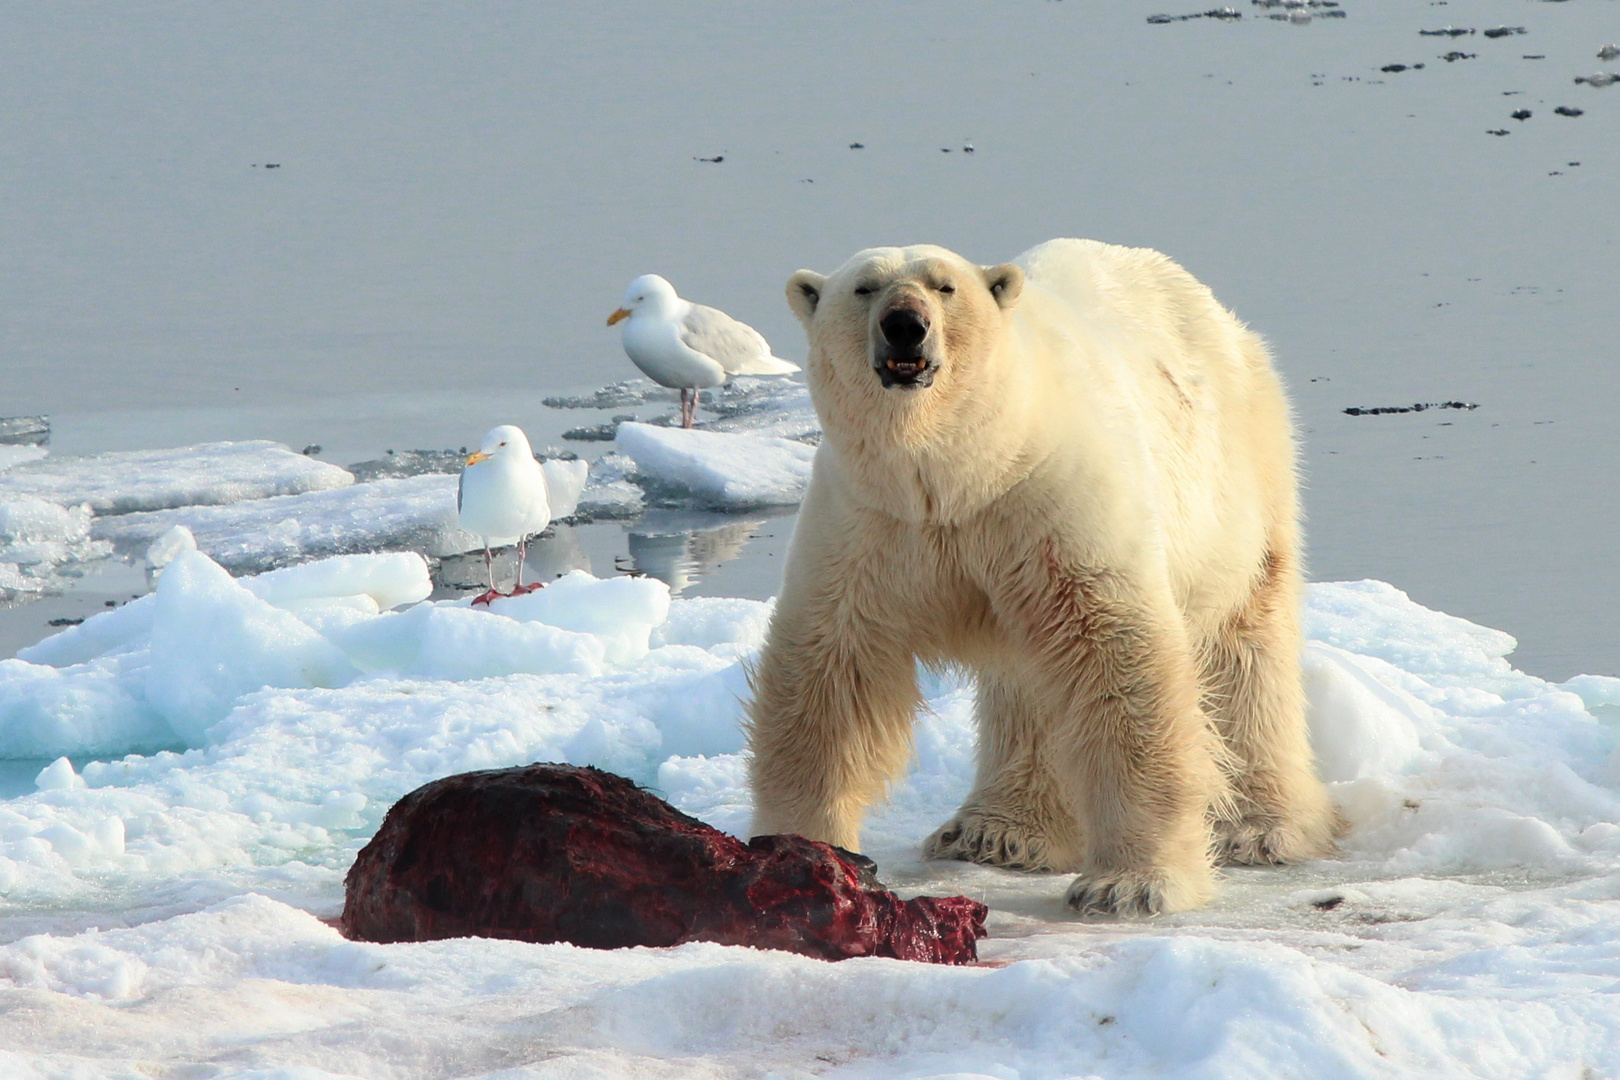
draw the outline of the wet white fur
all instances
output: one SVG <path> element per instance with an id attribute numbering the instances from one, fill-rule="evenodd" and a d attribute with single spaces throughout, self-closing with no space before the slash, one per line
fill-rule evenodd
<path id="1" fill-rule="evenodd" d="M 999 267 L 982 268 L 936 246 L 864 250 L 829 277 L 801 270 L 787 292 L 809 335 L 808 385 L 825 430 L 749 706 L 756 833 L 795 832 L 856 849 L 864 810 L 906 766 L 918 697 L 914 662 L 969 665 L 979 676 L 977 783 L 957 815 L 928 841 L 928 854 L 1015 867 L 1079 870 L 1069 901 L 1081 911 L 1147 913 L 1195 907 L 1212 895 L 1214 859 L 1284 862 L 1329 854 L 1338 820 L 1312 767 L 1299 670 L 1300 544 L 1292 421 L 1264 344 L 1165 255 L 1082 240 L 1052 240 Z M 871 347 L 881 313 L 900 303 L 928 316 L 932 387 L 884 389 L 873 369 Z"/>

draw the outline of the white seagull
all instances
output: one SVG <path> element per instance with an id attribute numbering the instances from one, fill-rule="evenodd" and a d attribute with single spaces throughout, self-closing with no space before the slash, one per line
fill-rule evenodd
<path id="1" fill-rule="evenodd" d="M 487 604 L 498 596 L 525 593 L 542 587 L 541 583 L 526 587 L 522 584 L 527 537 L 544 530 L 552 519 L 544 471 L 534 456 L 524 431 L 513 425 L 500 425 L 487 432 L 479 449 L 467 457 L 458 487 L 457 504 L 460 527 L 484 541 L 489 590 L 472 601 Z M 511 594 L 499 594 L 494 585 L 491 548 L 517 543 L 519 557 L 517 582 Z"/>
<path id="2" fill-rule="evenodd" d="M 770 345 L 756 330 L 718 310 L 681 299 L 666 278 L 649 273 L 630 282 L 622 306 L 608 317 L 608 326 L 627 320 L 621 331 L 624 350 L 635 365 L 657 384 L 681 390 L 681 426 L 691 428 L 695 421 L 698 389 L 722 385 L 736 375 L 786 375 L 800 370 L 797 365 L 772 355 Z"/>

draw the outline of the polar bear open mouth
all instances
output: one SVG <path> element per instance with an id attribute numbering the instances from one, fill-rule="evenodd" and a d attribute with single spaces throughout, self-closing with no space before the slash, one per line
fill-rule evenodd
<path id="1" fill-rule="evenodd" d="M 931 385 L 938 367 L 926 353 L 926 343 L 930 333 L 930 322 L 924 314 L 908 307 L 891 308 L 878 322 L 879 332 L 874 341 L 873 356 L 874 367 L 884 387 L 920 388 Z"/>
<path id="2" fill-rule="evenodd" d="M 925 357 L 920 357 L 902 360 L 891 356 L 885 363 L 885 369 L 893 374 L 895 380 L 901 382 L 914 382 L 925 372 L 929 371 L 929 360 Z"/>

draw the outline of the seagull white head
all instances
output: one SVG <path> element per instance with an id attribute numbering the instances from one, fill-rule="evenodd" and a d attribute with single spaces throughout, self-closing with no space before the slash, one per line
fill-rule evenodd
<path id="1" fill-rule="evenodd" d="M 514 425 L 500 425 L 490 430 L 484 437 L 479 450 L 468 456 L 465 465 L 472 466 L 488 459 L 506 457 L 533 458 L 532 450 L 525 434 L 520 428 Z"/>
<path id="2" fill-rule="evenodd" d="M 662 275 L 646 274 L 635 279 L 630 283 L 621 306 L 608 317 L 607 324 L 611 326 L 641 310 L 654 315 L 670 312 L 679 298 L 674 288 Z"/>

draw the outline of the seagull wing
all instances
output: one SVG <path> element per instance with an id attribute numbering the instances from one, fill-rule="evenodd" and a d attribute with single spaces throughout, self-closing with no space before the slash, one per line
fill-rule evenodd
<path id="1" fill-rule="evenodd" d="M 680 332 L 681 340 L 688 348 L 707 356 L 719 364 L 728 375 L 751 374 L 788 374 L 799 370 L 798 366 L 773 356 L 768 342 L 756 330 L 716 309 L 692 303 L 681 323 Z"/>

